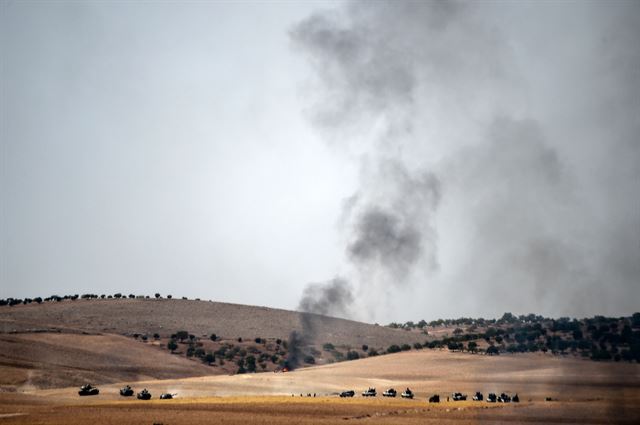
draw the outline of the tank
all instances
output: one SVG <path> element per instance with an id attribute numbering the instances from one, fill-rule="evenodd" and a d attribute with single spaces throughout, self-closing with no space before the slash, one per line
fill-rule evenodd
<path id="1" fill-rule="evenodd" d="M 412 391 L 408 388 L 406 388 L 406 389 L 401 395 L 402 399 L 403 398 L 413 399 L 414 395 Z"/>
<path id="2" fill-rule="evenodd" d="M 77 392 L 81 396 L 88 396 L 97 395 L 99 394 L 99 390 L 97 387 L 93 386 L 90 384 L 86 384 L 82 386 L 81 386 L 79 391 Z"/>
<path id="3" fill-rule="evenodd" d="M 432 395 L 429 399 L 429 403 L 438 403 L 440 402 L 440 398 L 438 394 L 434 394 L 436 395 Z"/>
<path id="4" fill-rule="evenodd" d="M 397 392 L 395 389 L 391 388 L 390 387 L 387 391 L 383 392 L 383 397 L 396 397 L 397 393 Z"/>
<path id="5" fill-rule="evenodd" d="M 452 396 L 453 401 L 463 401 L 467 399 L 467 396 L 468 395 L 457 392 L 455 393 L 453 393 Z"/>
<path id="6" fill-rule="evenodd" d="M 377 393 L 375 388 L 369 388 L 361 394 L 364 397 L 376 397 Z"/>
<path id="7" fill-rule="evenodd" d="M 476 392 L 474 396 L 473 395 L 473 400 L 476 401 L 482 401 L 483 399 L 483 394 L 480 392 Z"/>
<path id="8" fill-rule="evenodd" d="M 151 399 L 152 395 L 146 388 L 137 394 L 137 398 L 141 400 L 147 400 Z"/>
<path id="9" fill-rule="evenodd" d="M 164 393 L 160 395 L 160 399 L 172 399 L 174 398 L 176 394 L 166 393 Z"/>
<path id="10" fill-rule="evenodd" d="M 344 391 L 340 393 L 340 397 L 344 398 L 345 397 L 354 397 L 355 393 L 355 391 L 351 390 L 347 390 L 349 391 Z"/>
<path id="11" fill-rule="evenodd" d="M 120 389 L 120 395 L 126 397 L 133 396 L 134 392 L 134 390 L 128 385 L 126 385 L 126 386 Z"/>
<path id="12" fill-rule="evenodd" d="M 501 393 L 497 400 L 499 402 L 503 403 L 507 403 L 511 402 L 511 397 L 505 393 Z"/>

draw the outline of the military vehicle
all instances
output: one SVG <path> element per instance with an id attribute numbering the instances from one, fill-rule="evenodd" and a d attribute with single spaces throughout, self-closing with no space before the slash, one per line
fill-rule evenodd
<path id="1" fill-rule="evenodd" d="M 517 403 L 519 403 L 519 398 L 517 393 L 513 396 L 512 401 L 512 402 Z"/>
<path id="2" fill-rule="evenodd" d="M 480 392 L 476 392 L 472 399 L 475 401 L 482 401 L 483 399 L 483 394 Z"/>
<path id="3" fill-rule="evenodd" d="M 452 396 L 453 401 L 463 401 L 467 399 L 467 396 L 468 395 L 457 392 L 455 393 L 453 393 Z"/>
<path id="4" fill-rule="evenodd" d="M 127 397 L 129 396 L 133 396 L 134 392 L 134 390 L 128 385 L 126 385 L 126 386 L 120 389 L 120 395 L 123 396 Z"/>
<path id="5" fill-rule="evenodd" d="M 99 390 L 97 387 L 93 386 L 90 384 L 86 384 L 82 386 L 81 386 L 79 391 L 77 392 L 81 396 L 88 396 L 97 395 L 99 394 Z"/>
<path id="6" fill-rule="evenodd" d="M 166 393 L 164 393 L 160 395 L 160 399 L 172 399 L 174 398 L 176 394 Z"/>
<path id="7" fill-rule="evenodd" d="M 432 396 L 428 399 L 429 403 L 438 403 L 440 402 L 440 398 L 438 394 L 436 394 Z"/>
<path id="8" fill-rule="evenodd" d="M 413 399 L 414 397 L 414 393 L 408 388 L 406 388 L 406 389 L 401 395 L 402 398 L 406 398 Z"/>
<path id="9" fill-rule="evenodd" d="M 369 388 L 361 394 L 364 397 L 376 397 L 377 393 L 375 388 Z"/>
<path id="10" fill-rule="evenodd" d="M 384 392 L 383 393 L 383 397 L 395 397 L 397 396 L 397 392 L 395 389 L 391 388 Z"/>
<path id="11" fill-rule="evenodd" d="M 486 402 L 491 403 L 495 403 L 497 401 L 497 397 L 495 393 L 489 393 L 487 397 Z"/>
<path id="12" fill-rule="evenodd" d="M 340 393 L 340 397 L 342 398 L 347 397 L 354 397 L 355 393 L 355 391 L 351 390 L 347 391 L 344 391 Z"/>
<path id="13" fill-rule="evenodd" d="M 511 397 L 505 393 L 501 393 L 497 400 L 498 402 L 503 403 L 507 403 L 511 402 Z"/>
<path id="14" fill-rule="evenodd" d="M 147 400 L 151 399 L 152 395 L 146 388 L 137 394 L 137 398 L 141 400 Z"/>

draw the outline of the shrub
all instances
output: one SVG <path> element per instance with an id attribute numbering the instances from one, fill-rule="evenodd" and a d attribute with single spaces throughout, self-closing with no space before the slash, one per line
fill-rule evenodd
<path id="1" fill-rule="evenodd" d="M 253 373 L 256 371 L 256 360 L 254 356 L 250 355 L 246 357 L 246 359 L 247 371 Z"/>
<path id="2" fill-rule="evenodd" d="M 172 352 L 178 348 L 178 346 L 176 342 L 172 338 L 167 344 L 167 348 Z"/>
<path id="3" fill-rule="evenodd" d="M 117 298 L 118 299 L 122 297 L 122 294 L 120 293 L 116 293 L 115 295 L 114 293 L 114 298 Z"/>
<path id="4" fill-rule="evenodd" d="M 335 350 L 335 346 L 333 344 L 329 343 L 325 343 L 324 345 L 323 343 L 323 349 L 326 351 L 331 351 Z"/>
<path id="5" fill-rule="evenodd" d="M 355 360 L 360 358 L 359 354 L 355 351 L 348 351 L 347 354 L 347 360 Z"/>
<path id="6" fill-rule="evenodd" d="M 168 299 L 172 299 L 172 295 L 168 294 L 170 295 L 167 295 L 167 297 Z"/>
<path id="7" fill-rule="evenodd" d="M 184 330 L 179 330 L 181 331 L 176 332 L 175 337 L 180 340 L 183 341 L 188 338 L 189 338 L 189 334 L 188 332 Z"/>
<path id="8" fill-rule="evenodd" d="M 212 341 L 216 341 L 217 337 L 218 336 L 214 333 L 210 335 L 211 342 Z"/>
<path id="9" fill-rule="evenodd" d="M 362 346 L 362 350 L 363 352 L 367 352 L 369 348 L 368 345 L 364 344 Z"/>
<path id="10" fill-rule="evenodd" d="M 408 344 L 404 344 L 400 347 L 402 351 L 407 351 L 411 350 L 411 346 Z"/>
<path id="11" fill-rule="evenodd" d="M 160 293 L 155 293 L 155 298 L 158 299 L 162 296 L 161 295 Z"/>
<path id="12" fill-rule="evenodd" d="M 258 344 L 262 343 L 262 339 L 260 337 L 256 337 L 254 341 L 256 341 L 254 342 Z"/>
<path id="13" fill-rule="evenodd" d="M 492 345 L 487 348 L 486 353 L 489 355 L 498 355 L 500 354 L 498 348 Z"/>
<path id="14" fill-rule="evenodd" d="M 401 351 L 401 349 L 398 345 L 394 344 L 387 348 L 387 353 L 396 353 Z"/>
<path id="15" fill-rule="evenodd" d="M 420 344 L 422 343 L 417 342 L 413 344 L 413 348 L 417 350 L 419 350 L 423 348 L 424 347 Z"/>
<path id="16" fill-rule="evenodd" d="M 379 354 L 376 349 L 371 349 L 368 351 L 368 355 L 371 357 L 377 356 Z"/>
<path id="17" fill-rule="evenodd" d="M 209 352 L 202 358 L 202 360 L 204 363 L 211 364 L 215 362 L 215 356 L 213 353 Z"/>
<path id="18" fill-rule="evenodd" d="M 315 358 L 313 356 L 309 355 L 308 355 L 304 357 L 304 362 L 308 364 L 315 364 Z"/>

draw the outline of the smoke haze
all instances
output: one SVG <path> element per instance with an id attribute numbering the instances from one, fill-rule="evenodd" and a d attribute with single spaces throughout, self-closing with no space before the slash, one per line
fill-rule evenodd
<path id="1" fill-rule="evenodd" d="M 308 116 L 337 155 L 350 157 L 361 169 L 358 191 L 346 201 L 342 224 L 351 279 L 356 283 L 357 302 L 365 306 L 375 318 L 375 309 L 406 306 L 411 291 L 428 315 L 431 299 L 454 302 L 460 315 L 508 310 L 549 314 L 589 315 L 598 313 L 632 311 L 640 294 L 640 132 L 640 55 L 636 45 L 640 38 L 640 8 L 638 2 L 541 4 L 525 3 L 376 1 L 348 3 L 341 9 L 317 12 L 290 31 L 297 52 L 306 56 L 316 73 L 315 96 Z"/>

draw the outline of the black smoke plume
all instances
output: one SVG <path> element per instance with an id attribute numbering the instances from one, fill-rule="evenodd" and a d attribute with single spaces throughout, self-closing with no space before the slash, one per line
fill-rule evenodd
<path id="1" fill-rule="evenodd" d="M 300 317 L 301 332 L 292 331 L 289 337 L 288 346 L 287 368 L 293 369 L 299 366 L 306 356 L 310 355 L 309 348 L 315 341 L 317 325 L 327 316 L 343 316 L 348 315 L 348 309 L 353 301 L 353 297 L 350 285 L 346 280 L 337 277 L 327 282 L 310 284 L 305 288 L 297 309 Z"/>

